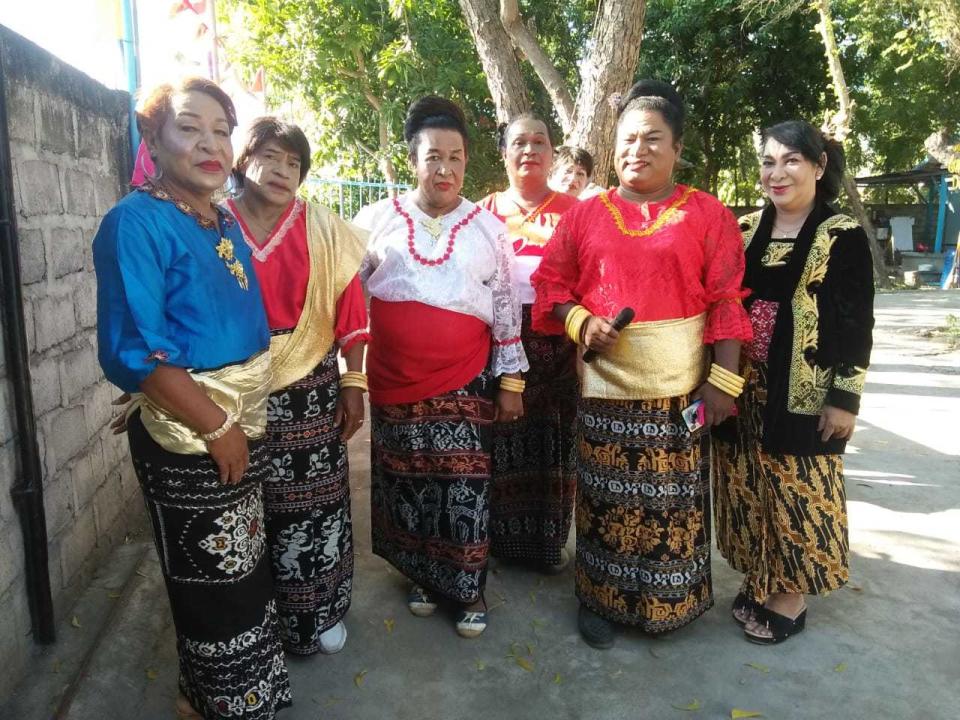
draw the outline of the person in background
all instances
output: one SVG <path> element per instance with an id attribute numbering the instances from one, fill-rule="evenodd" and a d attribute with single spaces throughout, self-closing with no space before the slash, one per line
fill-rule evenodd
<path id="1" fill-rule="evenodd" d="M 212 203 L 212 196 L 225 184 L 234 159 L 230 138 L 237 121 L 232 101 L 215 83 L 194 77 L 175 85 L 163 84 L 146 95 L 136 117 L 156 171 L 106 215 L 93 242 L 97 295 L 99 359 L 107 379 L 134 397 L 126 425 L 134 467 L 146 501 L 176 629 L 180 673 L 176 712 L 182 718 L 269 720 L 292 701 L 272 586 L 263 517 L 262 483 L 269 476 L 269 451 L 264 441 L 270 378 L 269 330 L 249 252 L 232 217 Z"/>
<path id="2" fill-rule="evenodd" d="M 578 625 L 584 641 L 597 648 L 610 648 L 615 640 L 614 622 L 636 626 L 653 635 L 691 623 L 713 605 L 710 564 L 709 434 L 686 425 L 682 412 L 699 400 L 705 425 L 717 424 L 731 414 L 741 381 L 737 376 L 740 343 L 751 338 L 750 323 L 740 301 L 744 261 L 741 235 L 735 217 L 713 196 L 673 182 L 673 174 L 682 146 L 684 107 L 680 96 L 666 83 L 644 79 L 633 86 L 619 106 L 614 159 L 620 186 L 577 204 L 563 216 L 531 281 L 537 295 L 531 318 L 536 332 L 568 335 L 575 343 L 600 354 L 590 363 L 584 363 L 578 416 L 579 444 L 576 522 L 576 592 L 580 602 Z M 633 322 L 618 331 L 611 322 L 626 307 L 635 311 Z"/>
<path id="3" fill-rule="evenodd" d="M 366 236 L 323 207 L 296 197 L 311 165 L 310 145 L 299 127 L 268 116 L 254 119 L 233 171 L 239 194 L 224 204 L 237 219 L 259 281 L 272 338 L 273 388 L 269 401 L 266 441 L 270 454 L 270 472 L 264 483 L 265 519 L 284 646 L 292 654 L 334 653 L 343 648 L 348 633 L 343 620 L 351 601 L 354 567 L 347 442 L 363 423 L 366 377 L 362 371 L 364 351 L 368 337 L 365 301 L 357 273 L 366 245 Z M 343 356 L 347 370 L 341 378 L 337 354 Z"/>
<path id="4" fill-rule="evenodd" d="M 553 231 L 562 214 L 578 202 L 572 197 L 547 186 L 554 154 L 546 122 L 529 113 L 517 116 L 499 129 L 499 145 L 509 181 L 508 189 L 487 196 L 479 202 L 506 224 L 508 240 L 512 243 L 514 258 L 513 284 L 522 304 L 523 321 L 521 339 L 530 364 L 523 396 L 524 416 L 516 421 L 497 423 L 494 427 L 493 467 L 491 505 L 491 554 L 498 558 L 527 561 L 549 573 L 560 572 L 570 560 L 565 545 L 570 530 L 576 485 L 575 432 L 577 385 L 575 347 L 565 336 L 539 335 L 530 328 L 530 312 L 535 295 L 528 279 L 537 268 Z"/>
<path id="5" fill-rule="evenodd" d="M 853 432 L 872 347 L 874 293 L 871 256 L 867 236 L 858 222 L 834 209 L 845 165 L 842 146 L 804 121 L 788 121 L 763 130 L 760 181 L 769 201 L 764 209 L 740 219 L 746 250 L 745 286 L 751 293 L 746 303 L 755 337 L 746 347 L 738 373 L 747 379 L 739 416 L 714 429 L 713 470 L 718 547 L 731 566 L 744 574 L 742 586 L 731 611 L 749 641 L 767 645 L 781 642 L 804 630 L 807 613 L 804 596 L 825 594 L 844 586 L 849 576 L 849 546 L 842 455 Z"/>
<path id="6" fill-rule="evenodd" d="M 371 521 L 374 551 L 398 569 L 413 585 L 407 597 L 410 612 L 420 616 L 432 615 L 441 597 L 457 606 L 455 628 L 462 637 L 477 637 L 488 626 L 484 590 L 487 578 L 492 431 L 494 421 L 513 422 L 523 414 L 521 372 L 529 368 L 520 338 L 520 307 L 511 279 L 512 252 L 502 223 L 490 213 L 460 196 L 468 158 L 466 121 L 460 107 L 446 99 L 428 95 L 410 105 L 404 127 L 410 162 L 418 180 L 416 189 L 399 197 L 384 199 L 361 210 L 354 222 L 370 231 L 370 243 L 360 273 L 370 299 L 371 337 L 368 360 L 371 412 Z"/>
<path id="7" fill-rule="evenodd" d="M 591 183 L 594 167 L 593 157 L 583 148 L 571 146 L 561 146 L 555 149 L 552 169 L 549 175 L 549 186 L 554 190 L 571 196 L 578 199 Z"/>

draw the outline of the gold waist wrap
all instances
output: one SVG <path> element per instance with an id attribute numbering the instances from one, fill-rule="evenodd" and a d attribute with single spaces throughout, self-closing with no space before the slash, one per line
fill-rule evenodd
<path id="1" fill-rule="evenodd" d="M 235 416 L 237 424 L 250 439 L 260 438 L 264 433 L 267 421 L 267 403 L 271 384 L 270 352 L 266 349 L 242 363 L 206 372 L 191 372 L 192 379 L 200 385 L 209 398 L 226 412 Z M 167 451 L 180 454 L 204 454 L 208 452 L 205 442 L 196 432 L 155 405 L 142 394 L 134 394 L 134 401 L 128 413 L 139 407 L 141 411 L 141 420 L 150 436 Z"/>
<path id="2" fill-rule="evenodd" d="M 706 373 L 707 351 L 703 343 L 706 313 L 690 318 L 634 323 L 623 329 L 615 346 L 608 352 L 597 356 L 592 363 L 580 363 L 582 370 L 582 393 L 584 397 L 620 400 L 654 399 L 678 396 L 690 392 L 703 382 Z"/>

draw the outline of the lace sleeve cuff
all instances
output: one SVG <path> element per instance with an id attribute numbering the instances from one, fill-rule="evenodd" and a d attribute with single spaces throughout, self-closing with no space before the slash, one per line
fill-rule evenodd
<path id="1" fill-rule="evenodd" d="M 748 314 L 743 307 L 739 297 L 721 299 L 713 303 L 709 309 L 704 336 L 704 344 L 712 344 L 718 341 L 730 339 L 747 342 L 754 338 Z"/>

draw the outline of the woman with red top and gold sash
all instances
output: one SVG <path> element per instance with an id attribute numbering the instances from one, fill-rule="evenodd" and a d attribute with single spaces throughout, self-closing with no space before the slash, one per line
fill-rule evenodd
<path id="1" fill-rule="evenodd" d="M 580 602 L 579 627 L 586 642 L 601 649 L 612 646 L 615 636 L 613 622 L 637 626 L 651 634 L 680 628 L 706 611 L 713 603 L 710 570 L 708 435 L 689 430 L 680 412 L 697 399 L 702 401 L 705 424 L 717 424 L 731 413 L 743 381 L 736 374 L 740 344 L 751 337 L 750 322 L 740 302 L 744 259 L 740 232 L 734 216 L 710 195 L 672 182 L 672 172 L 681 150 L 683 102 L 669 84 L 640 80 L 623 99 L 618 120 L 615 156 L 619 187 L 579 203 L 564 215 L 532 280 L 537 296 L 533 311 L 533 328 L 543 333 L 566 333 L 579 344 L 600 354 L 583 368 L 579 421 L 576 588 Z M 634 322 L 617 332 L 610 320 L 625 306 L 635 310 Z"/>
<path id="2" fill-rule="evenodd" d="M 574 344 L 564 336 L 535 334 L 529 323 L 534 294 L 529 278 L 539 265 L 545 247 L 562 214 L 578 202 L 575 198 L 551 190 L 547 183 L 552 164 L 553 150 L 546 123 L 532 114 L 522 114 L 501 127 L 499 144 L 511 186 L 505 191 L 492 193 L 479 203 L 505 222 L 515 256 L 513 282 L 522 303 L 523 320 L 521 338 L 531 367 L 525 377 L 524 416 L 516 421 L 494 425 L 493 469 L 491 503 L 491 553 L 495 557 L 531 561 L 548 572 L 559 572 L 570 559 L 564 548 L 570 528 L 576 487 L 575 428 L 577 382 Z"/>
<path id="3" fill-rule="evenodd" d="M 414 615 L 431 615 L 440 596 L 460 605 L 456 630 L 463 637 L 477 637 L 488 624 L 483 593 L 487 569 L 492 427 L 495 420 L 514 421 L 523 413 L 520 373 L 528 368 L 520 336 L 520 309 L 511 281 L 511 253 L 503 224 L 487 211 L 459 196 L 467 159 L 465 118 L 459 107 L 444 98 L 427 97 L 415 102 L 408 111 L 404 133 L 418 185 L 415 191 L 365 207 L 354 221 L 370 231 L 370 244 L 360 273 L 371 299 L 371 342 L 368 363 L 372 423 L 371 518 L 374 552 L 390 562 L 415 584 L 407 599 Z"/>
<path id="4" fill-rule="evenodd" d="M 295 197 L 310 167 L 310 146 L 301 129 L 272 117 L 254 119 L 236 164 L 235 177 L 242 190 L 238 197 L 225 203 L 238 220 L 259 281 L 271 335 L 273 382 L 268 408 L 267 441 L 271 456 L 270 472 L 264 483 L 265 518 L 284 644 L 288 652 L 302 655 L 339 652 L 347 639 L 343 618 L 352 601 L 353 551 L 346 443 L 363 422 L 363 358 L 367 335 L 367 312 L 357 272 L 365 249 L 365 236 L 324 208 Z M 348 371 L 340 378 L 338 352 L 344 356 Z"/>

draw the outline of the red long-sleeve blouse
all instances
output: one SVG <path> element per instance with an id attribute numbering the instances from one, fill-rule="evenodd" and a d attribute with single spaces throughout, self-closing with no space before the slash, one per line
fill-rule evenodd
<path id="1" fill-rule="evenodd" d="M 671 196 L 660 202 L 650 202 L 643 206 L 623 200 L 615 188 L 579 203 L 563 215 L 531 280 L 537 296 L 531 318 L 535 331 L 547 334 L 562 334 L 564 325 L 551 314 L 555 305 L 576 301 L 594 314 L 613 318 L 623 306 L 635 309 L 634 322 L 687 318 L 707 313 L 704 344 L 726 339 L 751 340 L 752 334 L 749 319 L 741 303 L 744 262 L 743 239 L 734 215 L 711 195 L 679 184 Z"/>

